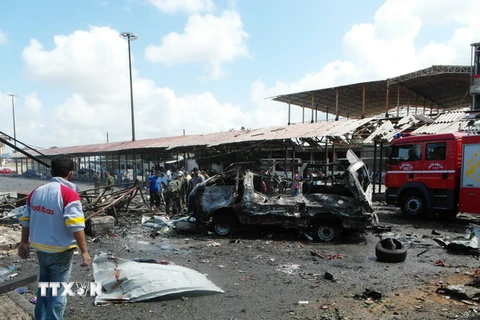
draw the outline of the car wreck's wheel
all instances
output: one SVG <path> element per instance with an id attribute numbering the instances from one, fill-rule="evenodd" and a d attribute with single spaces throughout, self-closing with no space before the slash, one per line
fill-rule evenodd
<path id="1" fill-rule="evenodd" d="M 402 213 L 406 216 L 413 217 L 417 218 L 425 215 L 426 209 L 426 205 L 424 197 L 420 192 L 416 191 L 411 191 L 406 194 L 402 197 L 401 204 L 400 203 Z"/>
<path id="2" fill-rule="evenodd" d="M 222 236 L 226 236 L 231 234 L 236 225 L 236 221 L 231 215 L 227 215 L 217 214 L 213 217 L 212 225 L 212 229 L 217 235 Z"/>
<path id="3" fill-rule="evenodd" d="M 407 254 L 407 250 L 403 244 L 399 241 L 395 239 L 391 238 L 387 238 L 382 240 L 376 245 L 375 252 L 378 261 L 389 262 L 402 262 L 406 260 Z"/>
<path id="4" fill-rule="evenodd" d="M 314 230 L 314 234 L 317 240 L 324 242 L 329 242 L 334 241 L 338 239 L 340 235 L 340 230 L 339 225 L 333 222 L 319 222 L 315 224 Z"/>

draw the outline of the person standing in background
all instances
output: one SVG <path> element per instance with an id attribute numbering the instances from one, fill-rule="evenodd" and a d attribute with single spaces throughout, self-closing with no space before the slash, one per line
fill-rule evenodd
<path id="1" fill-rule="evenodd" d="M 112 190 L 115 183 L 114 178 L 108 171 L 105 172 L 106 178 L 106 185 L 105 190 Z"/>
<path id="2" fill-rule="evenodd" d="M 162 191 L 162 179 L 160 176 L 160 172 L 156 170 L 155 174 L 150 176 L 149 179 L 149 185 L 150 203 L 150 207 L 153 211 L 154 210 L 158 209 L 160 206 L 160 195 Z"/>

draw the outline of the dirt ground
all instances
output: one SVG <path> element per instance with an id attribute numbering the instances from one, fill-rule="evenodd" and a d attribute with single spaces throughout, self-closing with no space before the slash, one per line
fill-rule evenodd
<path id="1" fill-rule="evenodd" d="M 94 306 L 92 297 L 69 297 L 65 319 L 105 319 L 114 316 L 125 319 L 376 319 L 479 319 L 480 308 L 476 301 L 436 292 L 441 284 L 463 285 L 480 273 L 479 256 L 447 251 L 432 239 L 463 236 L 468 225 L 480 223 L 476 216 L 463 214 L 453 221 L 423 220 L 406 220 L 398 211 L 383 206 L 383 202 L 375 202 L 381 226 L 389 230 L 382 237 L 396 237 L 408 247 L 407 260 L 401 263 L 384 263 L 376 260 L 375 247 L 379 240 L 379 235 L 368 232 L 364 234 L 344 234 L 337 243 L 316 243 L 293 231 L 261 228 L 241 231 L 230 238 L 219 238 L 202 229 L 191 231 L 174 230 L 154 236 L 151 229 L 140 227 L 140 214 L 124 213 L 125 219 L 120 219 L 113 236 L 99 238 L 89 243 L 90 255 L 106 252 L 122 258 L 144 258 L 170 261 L 206 274 L 208 279 L 224 290 L 224 294 L 200 295 L 182 295 L 142 302 Z M 21 178 L 0 177 L 0 191 L 27 191 L 47 181 Z M 33 254 L 28 260 L 18 260 L 13 250 L 0 259 L 0 268 L 15 264 L 19 275 L 36 269 L 36 260 Z M 75 257 L 71 281 L 93 281 L 93 268 L 80 268 L 80 257 Z M 31 283 L 25 299 L 31 298 L 37 283 Z M 378 299 L 368 299 L 366 292 L 377 293 Z M 93 188 L 91 184 L 78 184 L 81 189 Z M 327 280 L 326 273 L 334 277 Z"/>

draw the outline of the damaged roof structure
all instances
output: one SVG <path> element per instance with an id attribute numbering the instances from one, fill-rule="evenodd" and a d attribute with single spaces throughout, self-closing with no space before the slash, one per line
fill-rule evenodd
<path id="1" fill-rule="evenodd" d="M 335 119 L 344 118 L 364 118 L 378 115 L 383 113 L 385 117 L 396 116 L 401 116 L 402 112 L 422 114 L 469 107 L 471 103 L 471 98 L 468 92 L 471 82 L 472 66 L 444 66 L 439 65 L 384 80 L 365 82 L 329 88 L 280 95 L 272 98 L 273 100 L 311 109 L 312 113 L 312 121 L 316 120 L 313 115 L 319 111 L 327 114 L 333 114 Z"/>
<path id="2" fill-rule="evenodd" d="M 60 154 L 65 154 L 77 157 L 109 156 L 119 160 L 122 155 L 131 155 L 131 161 L 142 161 L 147 154 L 167 160 L 207 157 L 247 150 L 261 150 L 265 152 L 276 150 L 291 158 L 295 158 L 295 152 L 323 153 L 322 159 L 328 158 L 328 148 L 334 146 L 347 149 L 352 147 L 371 146 L 377 143 L 389 143 L 397 134 L 406 133 L 414 134 L 463 131 L 477 128 L 476 112 L 469 111 L 471 99 L 468 93 L 471 82 L 472 67 L 468 66 L 434 66 L 421 70 L 385 80 L 366 82 L 330 88 L 281 95 L 271 98 L 275 101 L 283 102 L 289 104 L 287 125 L 253 129 L 231 130 L 225 132 L 167 137 L 47 149 L 41 150 L 37 156 L 45 159 Z M 311 120 L 296 124 L 290 122 L 290 108 L 291 104 L 307 109 L 311 109 Z M 326 113 L 326 121 L 319 121 L 318 116 L 319 112 Z M 333 113 L 334 119 L 328 118 Z"/>

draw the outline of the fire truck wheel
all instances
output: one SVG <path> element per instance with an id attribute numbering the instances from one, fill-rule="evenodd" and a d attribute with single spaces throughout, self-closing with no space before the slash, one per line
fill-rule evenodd
<path id="1" fill-rule="evenodd" d="M 376 256 L 378 261 L 389 262 L 402 262 L 406 259 L 407 255 L 407 250 L 403 244 L 399 241 L 393 238 L 387 238 L 380 241 L 376 246 L 375 250 Z"/>
<path id="2" fill-rule="evenodd" d="M 415 191 L 410 191 L 405 194 L 402 198 L 401 203 L 401 210 L 404 215 L 410 217 L 420 217 L 425 215 L 426 209 L 424 197 L 421 192 Z"/>

